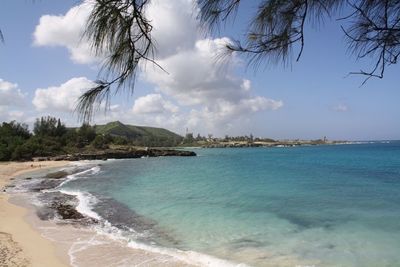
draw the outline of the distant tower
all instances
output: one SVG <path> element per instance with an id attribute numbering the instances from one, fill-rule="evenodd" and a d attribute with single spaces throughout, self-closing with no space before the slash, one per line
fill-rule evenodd
<path id="1" fill-rule="evenodd" d="M 323 140 L 325 144 L 327 141 L 327 137 L 325 135 Z"/>

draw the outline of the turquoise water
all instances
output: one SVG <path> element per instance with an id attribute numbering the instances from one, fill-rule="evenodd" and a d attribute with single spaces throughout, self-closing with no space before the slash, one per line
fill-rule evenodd
<path id="1" fill-rule="evenodd" d="M 145 234 L 141 241 L 146 242 L 146 234 L 150 244 L 200 252 L 235 262 L 256 266 L 330 266 L 399 267 L 400 261 L 400 141 L 389 143 L 281 148 L 196 149 L 197 157 L 168 157 L 110 161 L 103 164 L 99 173 L 66 183 L 63 188 L 78 191 L 88 191 L 99 199 L 99 208 L 92 207 L 102 216 L 106 216 L 108 203 L 113 203 L 111 218 L 117 220 L 118 227 L 140 228 Z M 116 202 L 124 208 L 115 209 Z M 140 219 L 131 220 L 128 216 L 135 216 Z M 127 215 L 127 210 L 133 213 Z"/>

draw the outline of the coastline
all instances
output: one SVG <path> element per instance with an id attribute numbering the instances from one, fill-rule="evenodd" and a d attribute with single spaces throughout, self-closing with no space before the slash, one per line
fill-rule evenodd
<path id="1" fill-rule="evenodd" d="M 277 153 L 283 158 L 288 159 L 286 166 L 293 166 L 291 175 L 296 176 L 300 171 L 301 182 L 322 187 L 339 188 L 351 196 L 355 187 L 368 190 L 360 195 L 359 205 L 364 205 L 372 195 L 372 209 L 382 194 L 371 189 L 370 183 L 384 184 L 378 188 L 391 197 L 394 179 L 398 169 L 398 150 L 387 144 L 389 156 L 383 157 L 379 154 L 371 158 L 371 152 L 380 151 L 382 147 L 369 144 L 363 147 L 351 146 L 296 149 L 294 158 L 289 150 L 228 150 L 223 154 L 235 157 L 218 156 L 227 160 L 214 165 L 215 155 L 221 155 L 220 151 L 207 150 L 201 151 L 196 168 L 190 169 L 187 164 L 191 159 L 177 159 L 171 158 L 76 162 L 52 169 L 43 162 L 35 163 L 44 165 L 40 172 L 30 173 L 40 168 L 31 169 L 29 163 L 15 163 L 18 168 L 29 173 L 17 172 L 20 176 L 14 181 L 9 181 L 10 176 L 0 176 L 1 185 L 7 182 L 17 187 L 7 189 L 8 202 L 24 208 L 26 212 L 22 218 L 42 236 L 50 240 L 54 248 L 44 253 L 55 255 L 62 264 L 69 260 L 69 266 L 89 267 L 118 266 L 281 266 L 293 267 L 297 265 L 312 266 L 335 266 L 341 260 L 348 262 L 347 266 L 378 266 L 382 255 L 388 255 L 388 266 L 396 265 L 398 255 L 396 250 L 399 246 L 398 232 L 391 230 L 399 225 L 397 218 L 385 218 L 385 213 L 374 211 L 372 219 L 383 215 L 384 223 L 375 225 L 386 229 L 383 231 L 374 225 L 370 228 L 363 225 L 365 218 L 347 220 L 354 213 L 337 213 L 338 221 L 332 220 L 330 215 L 320 211 L 318 201 L 330 201 L 336 190 L 326 199 L 323 194 L 309 195 L 298 200 L 313 200 L 311 206 L 302 207 L 302 203 L 290 204 L 305 215 L 309 207 L 315 207 L 316 218 L 290 217 L 291 213 L 283 214 L 289 217 L 279 217 L 280 213 L 267 212 L 260 222 L 268 221 L 266 231 L 274 231 L 273 236 L 263 236 L 256 218 L 247 221 L 241 215 L 237 221 L 256 225 L 248 230 L 222 219 L 220 225 L 212 223 L 211 227 L 217 227 L 218 232 L 230 238 L 227 242 L 202 254 L 198 246 L 180 246 L 198 229 L 173 233 L 166 224 L 151 230 L 155 237 L 173 237 L 170 242 L 150 242 L 156 239 L 135 235 L 128 227 L 140 234 L 146 225 L 151 225 L 152 221 L 140 220 L 152 217 L 138 207 L 127 211 L 103 195 L 100 188 L 93 189 L 90 185 L 101 184 L 106 188 L 112 184 L 118 185 L 114 192 L 120 193 L 119 188 L 136 188 L 123 180 L 135 171 L 148 170 L 148 175 L 143 177 L 153 192 L 162 192 L 167 184 L 174 184 L 172 190 L 176 190 L 179 181 L 188 181 L 180 185 L 185 193 L 195 179 L 184 179 L 183 170 L 199 170 L 191 177 L 199 177 L 196 181 L 203 181 L 195 188 L 205 188 L 200 193 L 206 197 L 214 194 L 207 195 L 208 187 L 201 186 L 219 177 L 222 185 L 231 180 L 232 171 L 222 175 L 219 166 L 234 166 L 225 162 L 237 164 L 237 155 L 251 163 L 260 159 L 270 167 L 266 170 L 273 173 L 283 167 L 277 163 Z M 42 217 L 48 206 L 54 211 L 58 206 L 52 203 L 69 204 L 79 213 L 99 220 L 86 224 L 74 219 Z M 245 162 L 235 170 L 239 181 L 254 174 L 254 168 Z M 24 261 L 26 254 L 12 252 L 21 264 L 2 265 L 4 249 L 0 247 L 0 266 L 31 266 Z M 329 181 L 325 179 L 314 165 L 325 166 L 329 163 L 335 163 L 329 168 L 334 174 Z M 346 165 L 348 158 L 339 157 L 344 150 L 354 158 L 360 154 L 359 163 Z M 134 190 L 128 192 L 135 197 L 133 201 L 143 200 L 146 205 L 155 195 L 144 198 Z M 268 188 L 277 180 L 275 175 L 268 176 L 267 172 L 256 173 L 256 176 L 268 178 Z M 381 167 L 372 170 L 380 179 L 371 178 L 370 172 L 366 172 L 364 168 L 375 163 Z M 356 171 L 348 182 L 348 176 L 335 172 L 336 167 L 351 172 Z M 203 242 L 220 241 L 209 234 L 201 235 Z M 15 243 L 0 233 L 0 245 Z M 355 257 L 349 258 L 342 254 L 345 248 L 353 249 Z M 214 174 L 200 175 L 209 166 L 216 166 Z M 284 196 L 302 195 L 304 191 L 289 190 Z M 188 195 L 183 196 L 194 205 L 199 205 L 200 201 Z M 256 216 L 263 207 L 254 206 Z M 162 223 L 164 213 L 154 219 Z M 298 160 L 299 151 L 307 160 Z M 294 179 L 286 179 L 283 184 L 291 184 Z M 309 170 L 315 171 L 316 175 L 309 177 Z M 232 192 L 236 192 L 242 183 L 238 183 Z M 213 232 L 213 228 L 205 228 L 205 233 Z M 219 221 L 218 217 L 213 215 L 212 222 Z M 132 216 L 136 220 L 130 221 L 125 215 Z M 161 203 L 162 195 L 153 203 Z M 364 186 L 360 177 L 369 182 Z M 208 210 L 209 202 L 204 202 L 204 207 Z M 0 167 L 11 166 L 0 162 Z M 19 171 L 6 168 L 10 173 Z M 203 222 L 197 218 L 191 222 Z M 327 152 L 328 158 L 320 157 Z M 393 197 L 384 198 L 385 203 Z M 63 177 L 54 179 L 55 174 Z M 339 206 L 346 206 L 346 200 Z M 225 200 L 221 207 L 226 208 Z M 361 245 L 369 242 L 366 248 Z M 332 159 L 329 155 L 339 156 Z M 183 172 L 181 180 L 178 175 Z M 243 173 L 238 170 L 245 168 Z M 264 244 L 265 240 L 272 242 Z"/>
<path id="2" fill-rule="evenodd" d="M 10 195 L 4 192 L 3 189 L 6 186 L 17 176 L 35 171 L 66 166 L 71 162 L 65 161 L 45 161 L 41 162 L 12 162 L 0 163 L 0 186 L 1 190 L 0 195 L 0 249 L 1 253 L 0 262 L 0 266 L 35 266 L 39 267 L 48 266 L 61 267 L 70 266 L 67 258 L 57 254 L 56 247 L 54 243 L 44 237 L 28 223 L 27 218 L 29 211 L 22 207 L 9 203 Z"/>
<path id="3" fill-rule="evenodd" d="M 113 233 L 101 230 L 100 233 L 95 226 L 86 227 L 78 224 L 60 223 L 40 219 L 36 213 L 36 207 L 25 196 L 13 195 L 5 190 L 15 178 L 25 174 L 29 177 L 29 174 L 39 170 L 45 172 L 52 169 L 56 170 L 70 165 L 71 161 L 47 161 L 31 162 L 14 162 L 0 163 L 0 266 L 26 267 L 24 266 L 43 267 L 50 266 L 55 267 L 78 266 L 82 267 L 91 266 L 118 266 L 127 264 L 134 266 L 142 265 L 149 266 L 172 266 L 176 267 L 203 266 L 237 266 L 224 260 L 192 251 L 186 251 L 150 246 L 140 243 L 115 237 Z"/>

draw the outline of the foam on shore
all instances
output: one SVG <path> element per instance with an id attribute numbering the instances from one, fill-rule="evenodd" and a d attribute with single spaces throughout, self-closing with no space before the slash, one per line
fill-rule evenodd
<path id="1" fill-rule="evenodd" d="M 128 247 L 133 249 L 171 257 L 188 265 L 217 267 L 232 267 L 237 266 L 244 267 L 248 265 L 234 263 L 208 255 L 192 251 L 185 251 L 177 249 L 155 246 L 142 243 L 132 240 L 132 233 L 136 232 L 132 228 L 128 236 L 126 236 L 127 233 L 114 226 L 109 222 L 105 220 L 97 213 L 93 209 L 94 205 L 98 203 L 98 199 L 88 192 L 84 192 L 64 190 L 59 190 L 62 193 L 76 196 L 79 201 L 79 205 L 75 208 L 81 213 L 89 217 L 99 220 L 102 224 L 91 227 L 96 233 L 96 234 L 104 236 L 110 239 L 110 241 L 115 241 L 124 243 Z M 81 241 L 74 243 L 69 252 L 72 262 L 76 261 L 75 254 L 89 248 L 90 246 L 103 245 L 105 244 L 106 240 L 98 241 L 95 237 L 83 242 Z"/>
<path id="2" fill-rule="evenodd" d="M 87 179 L 101 172 L 101 166 L 97 165 L 93 167 L 93 162 L 73 163 L 73 168 L 88 166 L 88 168 L 76 173 L 68 175 L 56 188 L 48 190 L 43 190 L 43 192 L 58 192 L 76 197 L 78 201 L 76 208 L 77 211 L 86 216 L 98 220 L 99 224 L 89 226 L 89 229 L 79 228 L 74 227 L 67 230 L 69 237 L 64 236 L 62 233 L 65 229 L 65 225 L 57 225 L 56 221 L 52 227 L 42 227 L 45 236 L 56 242 L 65 243 L 71 243 L 68 251 L 68 255 L 73 266 L 86 266 L 83 254 L 87 254 L 89 250 L 93 258 L 102 258 L 104 250 L 96 251 L 98 247 L 106 247 L 114 253 L 118 254 L 118 250 L 124 251 L 127 249 L 136 255 L 141 255 L 134 260 L 130 258 L 123 259 L 125 254 L 122 251 L 120 262 L 126 263 L 117 266 L 130 266 L 137 260 L 141 260 L 140 264 L 158 265 L 162 262 L 166 266 L 219 266 L 223 267 L 244 266 L 248 265 L 234 263 L 208 255 L 192 251 L 184 251 L 179 249 L 163 247 L 142 243 L 135 240 L 136 232 L 134 228 L 128 231 L 119 229 L 96 212 L 93 209 L 99 201 L 96 197 L 88 192 L 84 191 L 71 190 L 63 188 L 69 182 L 79 179 Z M 104 265 L 100 262 L 95 263 L 98 266 L 108 266 L 107 260 Z M 72 167 L 68 167 L 61 170 L 67 170 Z M 68 239 L 68 242 L 61 240 Z M 36 202 L 30 202 L 36 205 Z"/>

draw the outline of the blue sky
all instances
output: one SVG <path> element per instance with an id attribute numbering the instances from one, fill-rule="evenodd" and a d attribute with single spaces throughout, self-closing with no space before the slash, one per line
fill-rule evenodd
<path id="1" fill-rule="evenodd" d="M 308 26 L 306 30 L 306 44 L 301 60 L 288 67 L 276 66 L 262 66 L 257 70 L 246 67 L 246 61 L 238 55 L 234 56 L 227 70 L 221 74 L 213 60 L 213 56 L 223 43 L 242 34 L 246 17 L 252 10 L 250 5 L 243 6 L 243 11 L 233 24 L 229 24 L 217 34 L 205 36 L 197 31 L 197 23 L 193 16 L 193 7 L 189 0 L 161 1 L 154 0 L 150 12 L 155 25 L 155 37 L 160 46 L 157 60 L 168 69 L 169 75 L 147 66 L 146 70 L 141 70 L 133 96 L 119 95 L 113 99 L 112 108 L 106 115 L 102 112 L 95 119 L 95 124 L 118 119 L 127 123 L 165 127 L 183 134 L 187 128 L 196 134 L 232 135 L 247 134 L 276 138 L 320 138 L 357 140 L 378 139 L 400 139 L 400 126 L 396 115 L 400 114 L 398 76 L 399 66 L 391 66 L 386 70 L 384 80 L 372 79 L 365 85 L 360 87 L 364 77 L 346 75 L 351 71 L 356 71 L 363 67 L 368 67 L 371 61 L 359 62 L 347 51 L 346 41 L 336 20 L 328 21 L 316 28 Z M 80 7 L 70 11 L 82 1 L 28 1 L 3 0 L 0 18 L 0 26 L 6 40 L 0 47 L 0 121 L 15 119 L 31 124 L 36 117 L 44 115 L 60 116 L 70 125 L 78 125 L 77 117 L 72 112 L 75 98 L 96 79 L 98 71 L 98 61 L 84 46 L 85 41 L 78 38 L 82 27 L 78 22 L 84 18 L 90 7 Z"/>

